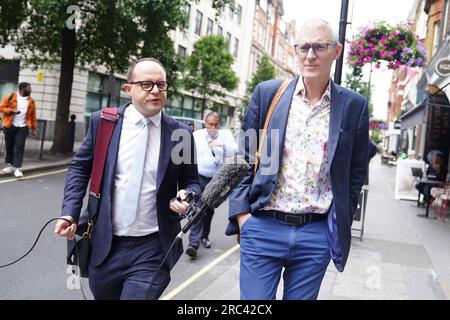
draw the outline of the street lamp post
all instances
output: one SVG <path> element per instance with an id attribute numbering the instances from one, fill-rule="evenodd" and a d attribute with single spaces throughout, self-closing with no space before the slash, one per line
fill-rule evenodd
<path id="1" fill-rule="evenodd" d="M 345 42 L 347 22 L 349 0 L 342 0 L 341 3 L 340 21 L 339 26 L 339 41 L 344 47 L 345 49 Z M 336 62 L 334 80 L 335 83 L 340 85 L 341 83 L 342 72 L 344 55 L 344 49 L 340 57 Z"/>

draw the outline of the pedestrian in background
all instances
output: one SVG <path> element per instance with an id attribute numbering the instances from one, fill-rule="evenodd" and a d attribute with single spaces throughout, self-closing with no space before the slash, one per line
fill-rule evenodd
<path id="1" fill-rule="evenodd" d="M 378 150 L 377 145 L 370 139 L 369 138 L 368 151 L 368 165 L 366 178 L 365 183 L 365 185 L 369 185 L 369 167 L 371 159 L 377 154 Z"/>
<path id="2" fill-rule="evenodd" d="M 352 91 L 336 85 L 330 78 L 332 63 L 340 56 L 343 46 L 327 21 L 313 20 L 302 26 L 295 49 L 298 56 L 301 75 L 291 82 L 282 96 L 269 122 L 265 145 L 271 145 L 270 157 L 266 148 L 262 149 L 261 160 L 271 159 L 264 167 L 260 165 L 255 175 L 251 170 L 230 196 L 229 223 L 226 231 L 228 235 L 240 232 L 240 289 L 241 299 L 274 300 L 282 271 L 284 282 L 283 299 L 316 299 L 331 257 L 337 269 L 342 272 L 345 266 L 350 248 L 352 218 L 356 210 L 359 196 L 366 176 L 368 156 L 368 104 L 366 98 Z M 249 130 L 258 132 L 263 126 L 271 102 L 282 81 L 271 80 L 259 84 L 254 91 L 242 124 L 243 133 Z M 252 158 L 250 151 L 258 149 L 240 141 L 239 145 L 248 160 Z M 272 129 L 280 134 L 271 139 Z M 279 159 L 273 159 L 278 150 Z"/>
<path id="3" fill-rule="evenodd" d="M 166 261 L 150 287 L 156 271 L 177 235 L 181 230 L 180 221 L 189 208 L 187 201 L 170 201 L 177 196 L 184 200 L 188 189 L 200 194 L 197 166 L 194 162 L 195 148 L 191 128 L 175 120 L 161 111 L 167 100 L 166 70 L 158 60 L 151 58 L 143 58 L 130 65 L 124 90 L 131 98 L 131 103 L 119 108 L 118 112 L 119 118 L 116 123 L 109 146 L 102 184 L 99 212 L 93 228 L 91 237 L 92 251 L 89 268 L 89 284 L 95 299 L 112 300 L 158 299 L 169 283 L 171 270 L 183 252 L 182 244 L 178 242 L 171 250 Z M 55 233 L 73 239 L 76 231 L 84 196 L 90 179 L 101 112 L 99 111 L 92 114 L 88 131 L 82 145 L 73 160 L 67 174 L 62 210 L 62 216 L 73 223 L 60 220 L 55 227 Z M 184 142 L 183 150 L 189 150 L 189 163 L 175 161 L 171 157 L 172 149 Z M 172 132 L 183 130 L 190 139 L 184 139 L 180 142 L 172 140 Z"/>
<path id="4" fill-rule="evenodd" d="M 438 150 L 433 150 L 428 153 L 427 158 L 429 165 L 426 172 L 426 179 L 428 180 L 445 182 L 447 174 L 447 169 L 444 163 L 444 155 L 442 151 Z M 418 182 L 415 187 L 419 192 L 423 194 L 423 203 L 420 204 L 424 206 L 431 200 L 431 189 L 437 185 L 432 185 L 428 183 Z"/>
<path id="5" fill-rule="evenodd" d="M 5 161 L 7 166 L 1 172 L 9 174 L 14 173 L 14 176 L 18 178 L 23 177 L 22 166 L 26 139 L 31 128 L 33 137 L 37 136 L 36 105 L 31 95 L 32 90 L 30 84 L 26 82 L 21 82 L 18 87 L 19 91 L 8 95 L 4 97 L 0 105 L 0 112 L 4 114 L 2 122 L 4 130 L 5 139 L 6 155 Z"/>
<path id="6" fill-rule="evenodd" d="M 199 174 L 199 181 L 203 192 L 205 187 L 223 164 L 225 157 L 235 155 L 237 151 L 237 145 L 230 130 L 220 130 L 220 114 L 213 112 L 209 112 L 205 119 L 205 128 L 194 132 L 194 136 L 197 152 L 197 162 Z M 207 215 L 196 225 L 191 229 L 189 237 L 189 245 L 185 253 L 190 256 L 192 260 L 196 259 L 198 250 L 200 243 L 206 248 L 210 248 L 211 244 L 209 237 L 212 219 L 214 213 L 214 209 L 209 209 Z"/>

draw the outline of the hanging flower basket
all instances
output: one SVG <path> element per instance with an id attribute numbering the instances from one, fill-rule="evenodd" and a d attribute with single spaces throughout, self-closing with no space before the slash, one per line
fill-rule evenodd
<path id="1" fill-rule="evenodd" d="M 386 61 L 388 69 L 396 69 L 401 66 L 414 67 L 422 67 L 428 61 L 423 46 L 411 29 L 411 23 L 400 23 L 394 26 L 390 25 L 385 22 L 379 22 L 375 24 L 365 27 L 360 34 L 354 37 L 352 41 L 347 41 L 350 45 L 348 62 L 352 68 L 361 68 L 368 63 L 374 63 L 376 68 L 380 68 L 382 61 Z"/>

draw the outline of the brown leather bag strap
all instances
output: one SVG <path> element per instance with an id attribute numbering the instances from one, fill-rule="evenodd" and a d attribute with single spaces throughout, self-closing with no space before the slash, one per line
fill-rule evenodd
<path id="1" fill-rule="evenodd" d="M 254 173 L 255 174 L 256 174 L 259 164 L 261 155 L 265 141 L 267 133 L 267 129 L 272 115 L 281 97 L 286 90 L 291 81 L 287 80 L 284 80 L 278 89 L 274 97 L 271 102 L 265 121 L 264 126 L 262 129 L 259 146 L 255 156 Z"/>

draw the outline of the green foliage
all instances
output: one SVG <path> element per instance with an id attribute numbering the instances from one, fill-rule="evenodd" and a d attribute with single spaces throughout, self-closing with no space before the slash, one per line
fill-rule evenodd
<path id="1" fill-rule="evenodd" d="M 175 53 L 173 41 L 169 38 L 169 32 L 178 28 L 183 29 L 187 26 L 188 19 L 186 7 L 192 3 L 187 0 L 48 0 L 2 0 L 0 4 L 0 46 L 12 43 L 17 51 L 22 66 L 27 65 L 34 68 L 57 64 L 61 64 L 61 72 L 56 117 L 53 152 L 63 152 L 67 143 L 68 121 L 74 65 L 82 67 L 105 67 L 108 73 L 125 73 L 130 62 L 144 56 L 158 58 L 166 68 L 171 91 L 176 91 L 177 76 L 181 73 L 181 58 Z M 212 0 L 212 6 L 222 12 L 226 5 L 233 7 L 235 0 Z"/>
<path id="2" fill-rule="evenodd" d="M 78 6 L 80 26 L 76 31 L 75 64 L 82 67 L 104 65 L 110 73 L 118 72 L 123 74 L 131 61 L 144 56 L 150 56 L 161 60 L 168 72 L 168 81 L 173 85 L 177 75 L 180 71 L 180 58 L 176 53 L 168 32 L 177 28 L 182 29 L 187 26 L 188 20 L 185 8 L 192 1 L 184 0 L 139 0 L 129 1 L 117 0 L 113 1 L 73 0 L 3 0 L 0 9 L 0 46 L 12 42 L 15 46 L 21 60 L 27 65 L 33 67 L 40 67 L 57 63 L 61 60 L 61 34 L 67 23 L 75 20 L 74 11 L 68 11 L 69 6 Z M 213 0 L 213 6 L 222 12 L 226 5 L 234 5 L 234 0 Z"/>
<path id="3" fill-rule="evenodd" d="M 221 36 L 209 35 L 202 38 L 195 43 L 193 53 L 186 59 L 186 73 L 183 82 L 183 87 L 187 90 L 191 90 L 204 97 L 204 102 L 207 98 L 211 99 L 218 96 L 224 97 L 223 89 L 228 90 L 232 90 L 236 88 L 239 80 L 232 68 L 234 58 L 228 50 L 228 42 Z"/>
<path id="4" fill-rule="evenodd" d="M 382 141 L 380 135 L 381 137 L 381 130 L 379 129 L 372 129 L 371 132 L 372 133 L 371 136 L 371 140 L 375 142 L 377 144 L 378 144 Z"/>
<path id="5" fill-rule="evenodd" d="M 360 66 L 355 66 L 350 73 L 347 73 L 346 80 L 346 86 L 350 89 L 355 91 L 368 98 L 369 102 L 369 116 L 371 117 L 373 113 L 372 93 L 373 87 L 368 81 L 363 81 L 363 74 L 362 70 Z"/>
<path id="6" fill-rule="evenodd" d="M 29 13 L 30 11 L 26 5 L 28 1 L 26 0 L 2 0 L 2 2 L 0 5 L 0 47 L 4 46 L 10 42 L 13 35 L 19 27 L 22 22 Z"/>
<path id="7" fill-rule="evenodd" d="M 263 55 L 257 62 L 257 68 L 251 79 L 247 84 L 246 95 L 243 102 L 244 107 L 248 106 L 249 98 L 258 84 L 267 80 L 274 79 L 276 75 L 276 70 L 274 66 L 270 61 L 269 57 L 267 55 Z"/>

